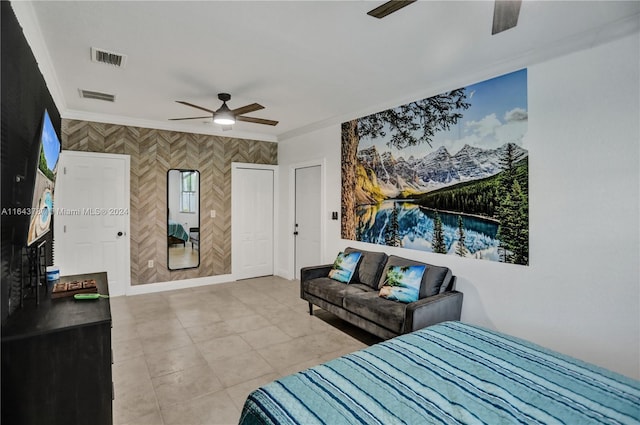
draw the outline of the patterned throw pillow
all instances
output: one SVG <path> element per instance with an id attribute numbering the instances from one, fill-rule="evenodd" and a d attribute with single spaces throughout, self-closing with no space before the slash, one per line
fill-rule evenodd
<path id="1" fill-rule="evenodd" d="M 392 300 L 408 303 L 419 300 L 419 294 L 422 277 L 426 269 L 425 265 L 417 265 L 415 266 L 390 266 L 385 277 L 384 285 L 380 288 L 379 296 Z"/>
<path id="2" fill-rule="evenodd" d="M 329 278 L 345 283 L 349 283 L 354 273 L 361 256 L 361 252 L 352 252 L 348 253 L 340 252 L 333 264 L 332 270 L 329 273 Z"/>

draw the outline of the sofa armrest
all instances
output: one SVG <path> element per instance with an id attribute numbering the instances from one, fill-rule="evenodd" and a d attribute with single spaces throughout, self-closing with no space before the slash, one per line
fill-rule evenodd
<path id="1" fill-rule="evenodd" d="M 403 333 L 408 333 L 435 324 L 446 321 L 455 320 L 460 320 L 463 297 L 463 293 L 456 291 L 448 291 L 443 293 L 422 299 L 407 305 L 405 319 L 404 329 Z"/>
<path id="2" fill-rule="evenodd" d="M 327 277 L 329 273 L 333 266 L 333 264 L 327 264 L 329 265 L 310 266 L 301 268 L 300 275 L 300 295 L 303 299 L 304 288 L 303 290 L 303 282 L 320 277 Z"/>

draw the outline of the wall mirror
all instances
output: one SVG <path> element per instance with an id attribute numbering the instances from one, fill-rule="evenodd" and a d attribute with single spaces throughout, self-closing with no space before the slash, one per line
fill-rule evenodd
<path id="1" fill-rule="evenodd" d="M 178 270 L 199 267 L 200 261 L 200 230 L 199 209 L 200 189 L 199 170 L 170 169 L 167 174 L 167 253 L 168 259 L 167 263 L 170 270 Z"/>

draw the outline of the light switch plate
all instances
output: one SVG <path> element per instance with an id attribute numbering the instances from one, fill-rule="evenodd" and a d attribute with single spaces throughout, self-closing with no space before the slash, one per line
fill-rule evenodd
<path id="1" fill-rule="evenodd" d="M 215 218 L 216 216 L 216 210 L 211 210 L 210 213 L 211 218 Z"/>

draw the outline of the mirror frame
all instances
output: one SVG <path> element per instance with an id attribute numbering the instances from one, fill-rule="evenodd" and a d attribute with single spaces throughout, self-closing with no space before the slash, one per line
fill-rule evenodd
<path id="1" fill-rule="evenodd" d="M 198 176 L 197 189 L 197 210 L 198 217 L 197 222 L 197 226 L 199 230 L 199 235 L 201 234 L 200 229 L 201 219 L 200 221 L 201 213 L 200 203 L 201 193 L 201 186 L 200 182 L 201 178 L 201 174 L 199 170 L 195 169 L 186 169 L 172 168 L 167 171 L 166 178 L 166 199 L 167 203 L 166 214 L 166 225 L 165 234 L 167 238 L 167 268 L 171 271 L 178 271 L 199 268 L 201 262 L 200 245 L 200 235 L 198 241 L 198 260 L 196 265 L 187 267 L 172 268 L 170 262 L 169 243 L 168 239 L 169 233 L 169 228 L 170 210 L 169 206 L 170 176 L 171 171 L 186 172 L 196 172 Z M 189 241 L 185 241 L 185 249 L 188 242 Z M 189 228 L 184 230 L 189 233 Z"/>

